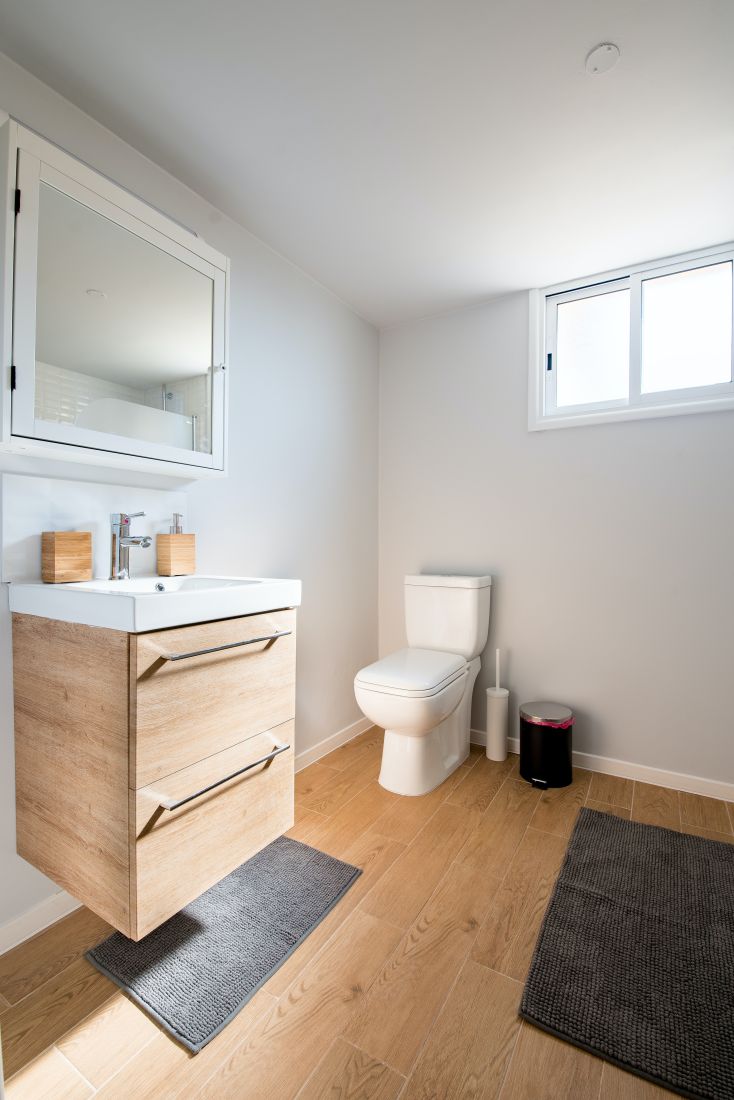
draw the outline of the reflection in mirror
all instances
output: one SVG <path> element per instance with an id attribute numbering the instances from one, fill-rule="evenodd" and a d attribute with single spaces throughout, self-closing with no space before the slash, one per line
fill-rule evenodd
<path id="1" fill-rule="evenodd" d="M 211 454 L 213 282 L 207 275 L 43 182 L 40 186 L 39 205 L 35 415 L 38 419 Z"/>

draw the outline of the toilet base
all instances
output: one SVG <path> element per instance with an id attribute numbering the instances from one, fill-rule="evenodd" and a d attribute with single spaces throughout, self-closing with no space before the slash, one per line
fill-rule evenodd
<path id="1" fill-rule="evenodd" d="M 415 796 L 426 794 L 441 784 L 468 756 L 468 744 L 462 756 L 456 751 L 446 751 L 440 736 L 441 725 L 426 734 L 418 737 L 387 730 L 385 734 L 379 783 L 384 789 L 400 795 Z"/>
<path id="2" fill-rule="evenodd" d="M 428 793 L 439 785 L 468 758 L 470 747 L 470 717 L 473 688 L 480 666 L 480 660 L 476 657 L 469 665 L 469 672 L 464 694 L 456 710 L 437 726 L 425 734 L 415 735 L 386 729 L 385 733 L 379 783 L 386 790 L 403 796 L 418 796 Z"/>

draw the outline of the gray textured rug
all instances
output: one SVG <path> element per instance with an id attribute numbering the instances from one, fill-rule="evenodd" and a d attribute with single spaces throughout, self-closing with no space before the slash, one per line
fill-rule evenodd
<path id="1" fill-rule="evenodd" d="M 731 1100 L 734 1095 L 734 846 L 627 821 L 605 813 L 582 809 L 573 833 L 561 872 L 544 919 L 522 999 L 520 1014 L 532 1023 L 630 1071 L 694 1100 Z"/>
<path id="2" fill-rule="evenodd" d="M 196 1052 L 208 1043 L 239 1011 L 272 974 L 325 917 L 362 872 L 358 869 L 291 838 L 280 837 L 138 943 L 117 932 L 86 954 L 89 961 L 121 987 L 187 1048 Z"/>

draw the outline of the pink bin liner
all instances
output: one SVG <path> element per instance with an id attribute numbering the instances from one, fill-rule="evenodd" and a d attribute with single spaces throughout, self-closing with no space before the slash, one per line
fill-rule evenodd
<path id="1" fill-rule="evenodd" d="M 571 716 L 568 720 L 558 722 L 546 719 L 529 717 L 523 713 L 522 721 L 535 725 L 555 729 L 568 729 L 575 723 L 575 716 Z"/>

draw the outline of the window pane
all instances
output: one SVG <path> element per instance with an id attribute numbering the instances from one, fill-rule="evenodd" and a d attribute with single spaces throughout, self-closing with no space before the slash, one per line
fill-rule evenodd
<path id="1" fill-rule="evenodd" d="M 725 383 L 731 380 L 732 300 L 732 262 L 726 262 L 655 278 L 645 279 L 642 284 L 643 306 L 642 335 L 642 392 L 647 393 Z"/>
<path id="2" fill-rule="evenodd" d="M 629 334 L 630 290 L 624 289 L 561 303 L 557 306 L 556 407 L 564 407 L 627 399 L 629 394 Z"/>

